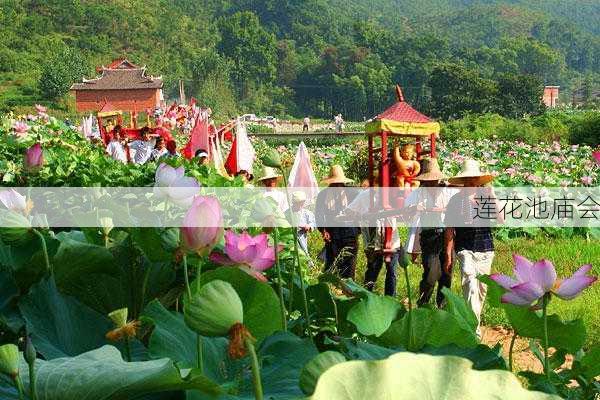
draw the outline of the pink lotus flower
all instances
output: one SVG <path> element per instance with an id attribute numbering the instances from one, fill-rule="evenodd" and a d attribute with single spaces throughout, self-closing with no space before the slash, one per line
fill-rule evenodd
<path id="1" fill-rule="evenodd" d="M 0 193 L 0 202 L 8 209 L 17 212 L 24 212 L 27 208 L 27 202 L 25 197 L 13 189 L 5 190 Z"/>
<path id="2" fill-rule="evenodd" d="M 24 161 L 24 165 L 26 170 L 33 172 L 38 170 L 44 165 L 44 160 L 42 148 L 40 143 L 36 143 L 26 150 Z"/>
<path id="3" fill-rule="evenodd" d="M 155 174 L 155 179 L 154 194 L 159 198 L 166 198 L 183 207 L 190 207 L 192 203 L 200 185 L 195 178 L 184 176 L 185 172 L 184 167 L 174 168 L 162 162 L 158 167 Z"/>
<path id="4" fill-rule="evenodd" d="M 12 127 L 17 135 L 18 136 L 23 138 L 29 129 L 29 127 L 25 122 L 21 121 L 15 121 Z"/>
<path id="5" fill-rule="evenodd" d="M 180 229 L 183 244 L 189 250 L 195 252 L 200 255 L 207 255 L 220 240 L 223 235 L 223 222 L 221 206 L 217 198 L 213 196 L 198 196 L 194 200 L 183 221 L 183 225 Z"/>
<path id="6" fill-rule="evenodd" d="M 40 114 L 45 114 L 47 112 L 47 108 L 41 105 L 37 104 L 35 106 L 36 111 Z"/>
<path id="7" fill-rule="evenodd" d="M 600 151 L 595 151 L 591 153 L 595 161 L 599 166 L 600 164 Z"/>
<path id="8" fill-rule="evenodd" d="M 563 280 L 557 278 L 557 273 L 552 263 L 547 260 L 541 260 L 534 263 L 516 253 L 513 257 L 515 263 L 514 272 L 514 278 L 500 274 L 494 274 L 489 277 L 504 288 L 508 290 L 501 298 L 502 303 L 509 303 L 521 306 L 530 306 L 535 302 L 541 300 L 544 295 L 551 292 L 560 298 L 567 300 L 574 298 L 597 280 L 597 276 L 590 276 L 586 275 L 592 268 L 591 264 L 585 265 L 581 267 L 570 277 Z"/>
<path id="9" fill-rule="evenodd" d="M 588 186 L 592 185 L 593 181 L 593 178 L 590 176 L 584 176 L 582 177 L 581 178 L 581 183 L 584 185 Z"/>
<path id="10" fill-rule="evenodd" d="M 265 232 L 254 237 L 250 236 L 246 231 L 238 235 L 231 230 L 225 231 L 225 255 L 219 253 L 213 252 L 210 257 L 211 261 L 224 265 L 234 265 L 259 280 L 266 281 L 266 277 L 261 273 L 273 266 L 275 262 L 275 248 L 268 245 L 268 236 Z"/>

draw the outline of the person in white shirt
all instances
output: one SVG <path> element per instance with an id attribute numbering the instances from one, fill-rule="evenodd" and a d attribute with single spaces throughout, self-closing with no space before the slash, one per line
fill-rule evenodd
<path id="1" fill-rule="evenodd" d="M 163 157 L 169 156 L 169 152 L 162 137 L 158 137 L 156 140 L 156 144 L 154 150 L 152 151 L 150 159 L 153 161 L 157 161 Z"/>
<path id="2" fill-rule="evenodd" d="M 307 132 L 309 130 L 310 118 L 307 116 L 306 116 L 303 121 L 303 132 Z"/>
<path id="3" fill-rule="evenodd" d="M 286 196 L 282 191 L 276 190 L 278 181 L 281 176 L 274 168 L 268 167 L 264 167 L 262 175 L 258 180 L 266 189 L 264 196 L 273 199 L 277 205 L 278 209 L 284 214 L 289 208 Z"/>
<path id="4" fill-rule="evenodd" d="M 129 147 L 133 154 L 131 156 L 135 164 L 145 164 L 150 158 L 152 154 L 152 150 L 154 149 L 155 140 L 150 140 L 150 128 L 145 127 L 140 131 L 141 138 L 132 142 Z"/>
<path id="5" fill-rule="evenodd" d="M 422 164 L 422 173 L 414 179 L 420 181 L 420 188 L 413 191 L 405 201 L 405 207 L 416 212 L 414 223 L 418 230 L 419 245 L 421 252 L 421 259 L 423 267 L 423 272 L 419 287 L 419 296 L 417 304 L 421 306 L 428 304 L 437 285 L 436 304 L 439 308 L 445 307 L 446 299 L 442 292 L 443 287 L 450 288 L 452 275 L 445 271 L 443 267 L 446 259 L 443 222 L 446 208 L 450 199 L 457 190 L 443 187 L 442 180 L 446 179 L 441 172 L 436 159 L 423 159 Z"/>
<path id="6" fill-rule="evenodd" d="M 398 231 L 396 218 L 392 217 L 376 220 L 375 226 L 372 226 L 368 223 L 361 227 L 361 234 L 363 237 L 365 254 L 367 261 L 367 269 L 365 273 L 365 286 L 369 291 L 373 291 L 376 282 L 383 265 L 385 262 L 386 270 L 385 284 L 384 291 L 385 295 L 395 296 L 396 292 L 396 268 L 403 250 Z M 370 209 L 371 197 L 371 190 L 363 184 L 364 189 L 346 208 L 345 213 L 351 215 L 362 215 L 368 213 Z M 386 227 L 391 228 L 392 232 L 391 242 L 389 248 L 385 249 L 385 231 Z M 378 208 L 377 201 L 377 197 L 374 193 L 374 206 Z"/>
<path id="7" fill-rule="evenodd" d="M 303 191 L 297 191 L 292 194 L 292 211 L 297 225 L 298 235 L 298 245 L 304 252 L 309 257 L 308 240 L 307 234 L 316 228 L 315 215 L 305 207 L 307 196 Z"/>
<path id="8" fill-rule="evenodd" d="M 127 155 L 125 147 L 122 142 L 124 141 L 123 134 L 122 130 L 120 125 L 117 125 L 112 132 L 112 137 L 106 148 L 106 152 L 115 160 L 119 161 L 126 164 L 128 162 Z"/>
<path id="9" fill-rule="evenodd" d="M 338 134 L 342 134 L 343 132 L 344 125 L 344 121 L 341 114 L 338 114 L 334 119 L 336 133 Z"/>

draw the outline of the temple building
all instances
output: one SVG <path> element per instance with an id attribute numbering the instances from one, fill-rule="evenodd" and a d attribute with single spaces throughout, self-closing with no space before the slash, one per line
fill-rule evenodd
<path id="1" fill-rule="evenodd" d="M 108 67 L 102 66 L 96 69 L 101 76 L 89 80 L 84 78 L 82 82 L 73 84 L 70 89 L 75 95 L 77 112 L 100 111 L 108 101 L 114 109 L 133 113 L 142 112 L 148 109 L 152 109 L 160 104 L 163 100 L 163 82 L 161 77 L 146 76 L 146 67 L 140 67 L 125 59 L 114 60 Z"/>

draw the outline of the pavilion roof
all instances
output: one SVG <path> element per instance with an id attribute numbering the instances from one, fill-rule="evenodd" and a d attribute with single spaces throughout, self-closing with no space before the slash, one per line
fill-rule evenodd
<path id="1" fill-rule="evenodd" d="M 384 119 L 402 122 L 407 122 L 428 123 L 433 121 L 433 120 L 416 110 L 409 104 L 405 100 L 401 89 L 398 84 L 396 87 L 397 102 L 381 113 L 374 118 L 380 120 Z"/>
<path id="2" fill-rule="evenodd" d="M 377 134 L 383 132 L 387 132 L 394 135 L 417 136 L 427 136 L 433 134 L 438 135 L 440 130 L 439 124 L 427 116 L 414 109 L 412 106 L 405 101 L 401 88 L 398 84 L 396 88 L 397 102 L 368 122 L 365 127 L 367 134 Z"/>

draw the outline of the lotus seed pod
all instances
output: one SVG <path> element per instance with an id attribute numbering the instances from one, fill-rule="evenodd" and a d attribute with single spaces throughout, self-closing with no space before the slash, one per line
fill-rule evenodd
<path id="1" fill-rule="evenodd" d="M 13 344 L 6 344 L 0 347 L 0 373 L 8 375 L 13 378 L 19 375 L 19 351 L 17 346 Z"/>
<path id="2" fill-rule="evenodd" d="M 281 168 L 282 164 L 280 156 L 278 152 L 274 149 L 269 149 L 266 153 L 262 158 L 261 160 L 264 165 L 268 167 L 277 168 Z"/>
<path id="3" fill-rule="evenodd" d="M 37 353 L 35 348 L 31 340 L 31 338 L 27 337 L 26 340 L 26 345 L 24 355 L 24 357 L 29 366 L 34 364 L 37 357 Z"/>
<path id="4" fill-rule="evenodd" d="M 184 319 L 187 325 L 198 334 L 212 337 L 227 336 L 232 326 L 238 323 L 243 323 L 243 306 L 241 300 L 233 287 L 227 282 L 219 280 L 214 280 L 201 287 L 200 290 L 192 295 L 191 299 L 187 298 L 184 305 Z"/>
<path id="5" fill-rule="evenodd" d="M 301 390 L 307 395 L 311 395 L 315 390 L 319 377 L 330 368 L 335 365 L 347 361 L 341 353 L 333 351 L 327 351 L 319 354 L 307 363 L 301 371 L 299 383 Z"/>
<path id="6" fill-rule="evenodd" d="M 128 312 L 128 308 L 120 308 L 122 309 L 115 310 L 108 314 L 108 316 L 113 322 L 115 326 L 115 327 L 120 328 L 126 325 L 127 323 Z"/>

